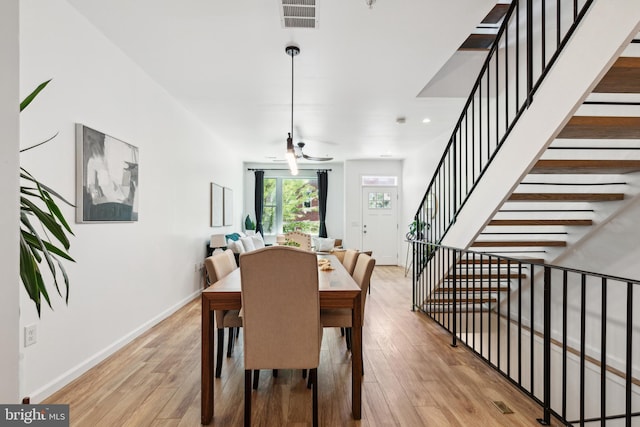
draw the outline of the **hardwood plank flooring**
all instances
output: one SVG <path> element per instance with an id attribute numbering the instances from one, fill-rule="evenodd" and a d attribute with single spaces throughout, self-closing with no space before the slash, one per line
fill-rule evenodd
<path id="1" fill-rule="evenodd" d="M 411 278 L 404 278 L 404 268 L 377 266 L 372 279 L 372 293 L 368 296 L 363 335 L 364 345 L 363 411 L 361 421 L 352 420 L 350 408 L 351 361 L 338 329 L 325 329 L 319 371 L 320 422 L 322 426 L 535 426 L 543 411 L 463 346 L 451 347 L 449 333 L 423 315 L 411 310 Z M 69 403 L 71 426 L 131 426 L 180 427 L 200 425 L 200 300 L 196 299 L 109 358 L 46 400 L 45 403 Z M 252 414 L 255 426 L 311 426 L 311 396 L 299 371 L 285 371 L 275 378 L 267 371 L 262 371 L 258 392 L 253 391 Z M 215 381 L 215 409 L 214 426 L 241 426 L 243 422 L 243 371 L 242 332 L 232 357 L 224 360 L 221 378 Z M 493 400 L 502 400 L 513 410 L 513 414 L 503 414 L 492 404 Z"/>

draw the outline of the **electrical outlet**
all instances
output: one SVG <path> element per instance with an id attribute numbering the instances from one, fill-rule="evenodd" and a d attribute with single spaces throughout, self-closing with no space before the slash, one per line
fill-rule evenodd
<path id="1" fill-rule="evenodd" d="M 32 324 L 24 327 L 24 347 L 27 347 L 36 343 L 37 341 L 37 326 L 36 324 Z"/>

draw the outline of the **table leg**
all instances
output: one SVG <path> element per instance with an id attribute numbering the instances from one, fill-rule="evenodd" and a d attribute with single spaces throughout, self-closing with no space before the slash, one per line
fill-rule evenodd
<path id="1" fill-rule="evenodd" d="M 213 379 L 214 341 L 214 314 L 210 307 L 209 301 L 203 293 L 202 298 L 202 343 L 201 366 L 201 423 L 205 425 L 209 424 L 213 418 L 214 408 L 214 383 Z"/>
<path id="2" fill-rule="evenodd" d="M 355 420 L 361 420 L 361 395 L 362 373 L 362 364 L 363 360 L 362 355 L 362 318 L 361 297 L 360 293 L 354 302 L 354 308 L 352 314 L 352 386 L 352 413 Z"/>

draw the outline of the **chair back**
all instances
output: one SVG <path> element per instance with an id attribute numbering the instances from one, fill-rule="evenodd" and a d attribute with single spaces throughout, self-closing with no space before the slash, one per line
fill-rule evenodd
<path id="1" fill-rule="evenodd" d="M 301 249 L 308 251 L 311 251 L 311 238 L 310 234 L 305 233 L 298 231 L 293 231 L 285 234 L 285 240 L 293 241 L 299 244 Z"/>
<path id="2" fill-rule="evenodd" d="M 361 289 L 363 318 L 364 320 L 364 309 L 370 281 L 375 264 L 375 259 L 368 255 L 361 252 L 358 257 L 352 277 Z"/>
<path id="3" fill-rule="evenodd" d="M 218 252 L 211 256 L 206 258 L 204 263 L 209 280 L 209 284 L 212 284 L 224 277 L 237 268 L 233 252 L 229 249 L 222 252 Z"/>
<path id="4" fill-rule="evenodd" d="M 283 246 L 272 246 L 240 255 L 244 337 L 244 359 L 245 369 L 309 369 L 318 367 L 321 337 L 321 333 L 317 259 L 315 254 L 291 247 Z"/>
<path id="5" fill-rule="evenodd" d="M 345 251 L 344 257 L 342 261 L 343 265 L 349 274 L 352 275 L 354 271 L 358 257 L 359 254 L 357 250 L 352 250 L 350 249 Z"/>

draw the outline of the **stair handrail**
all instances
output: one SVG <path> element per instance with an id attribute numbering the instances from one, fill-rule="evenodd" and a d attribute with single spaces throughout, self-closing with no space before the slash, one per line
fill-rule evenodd
<path id="1" fill-rule="evenodd" d="M 415 241 L 419 252 L 435 254 L 414 289 L 413 308 L 426 314 L 450 333 L 455 348 L 460 342 L 542 407 L 543 415 L 538 421 L 544 425 L 550 425 L 552 415 L 566 425 L 582 425 L 588 422 L 605 423 L 612 420 L 625 420 L 628 426 L 637 421 L 640 414 L 632 405 L 632 398 L 640 388 L 640 380 L 632 375 L 640 368 L 634 346 L 639 326 L 635 314 L 634 293 L 640 292 L 640 280 L 464 249 L 432 243 Z M 484 295 L 499 294 L 504 287 L 505 297 L 498 297 L 494 307 L 486 306 Z M 615 405 L 607 398 L 617 392 L 623 405 Z M 586 333 L 589 326 L 599 339 L 588 339 Z M 568 380 L 578 387 L 578 393 L 568 391 Z M 469 298 L 471 292 L 481 294 L 479 303 Z M 552 400 L 551 383 L 557 387 Z M 566 326 L 572 324 L 576 338 Z M 552 346 L 557 349 L 552 363 Z M 587 392 L 596 393 L 592 400 Z M 607 335 L 616 337 L 608 340 Z"/>
<path id="2" fill-rule="evenodd" d="M 561 9 L 561 1 L 557 0 L 555 10 L 556 48 L 547 61 L 547 25 L 549 21 L 547 11 L 552 2 L 544 0 L 513 0 L 507 11 L 470 94 L 421 201 L 414 219 L 429 224 L 428 241 L 441 242 L 459 213 L 520 117 L 531 103 L 536 92 L 594 0 L 586 0 L 580 8 L 575 0 L 572 10 Z M 572 14 L 572 24 L 563 32 L 563 12 Z M 491 104 L 491 70 L 495 65 L 495 98 Z M 504 53 L 504 68 L 500 74 L 500 49 L 502 45 L 506 46 Z M 509 79 L 510 63 L 509 54 L 511 50 L 515 74 L 514 79 Z M 539 11 L 534 8 L 534 1 L 539 8 L 540 18 L 539 27 L 535 27 L 534 14 Z M 540 51 L 539 71 L 534 63 L 534 49 Z M 523 84 L 519 77 L 526 72 L 524 87 L 526 96 L 521 97 L 520 89 Z M 510 85 L 515 90 L 515 101 L 509 101 Z M 483 112 L 483 88 L 486 88 L 486 111 Z M 515 43 L 511 49 L 509 36 L 515 32 Z M 539 30 L 540 45 L 534 45 L 534 39 Z M 469 123 L 471 119 L 471 149 L 469 145 Z M 524 67 L 520 64 L 520 56 L 527 58 Z M 500 98 L 500 86 L 504 86 L 504 99 Z M 521 14 L 524 14 L 524 30 L 518 23 L 523 22 Z M 520 53 L 522 44 L 525 49 L 525 56 Z M 495 108 L 495 117 L 491 114 L 490 108 Z M 520 33 L 527 33 L 524 42 Z M 487 124 L 483 130 L 483 121 L 486 117 Z M 465 146 L 461 146 L 464 134 Z M 462 151 L 465 155 L 463 165 Z M 486 153 L 482 152 L 486 144 Z M 463 184 L 463 166 L 465 171 Z M 490 122 L 495 118 L 495 123 Z"/>

